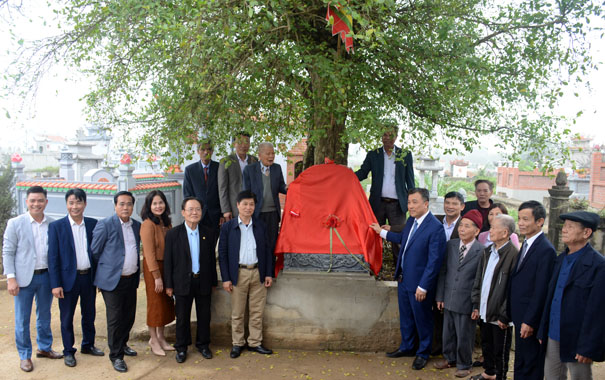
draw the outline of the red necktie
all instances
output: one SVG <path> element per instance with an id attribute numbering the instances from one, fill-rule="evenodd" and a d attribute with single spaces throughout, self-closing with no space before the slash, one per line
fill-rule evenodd
<path id="1" fill-rule="evenodd" d="M 208 167 L 204 167 L 204 177 L 206 183 L 208 180 Z"/>

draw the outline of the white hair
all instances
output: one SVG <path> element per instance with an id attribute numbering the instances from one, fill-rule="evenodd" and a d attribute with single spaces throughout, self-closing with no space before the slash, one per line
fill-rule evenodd
<path id="1" fill-rule="evenodd" d="M 274 148 L 273 144 L 269 142 L 263 142 L 259 144 L 258 149 L 259 154 L 263 149 L 268 148 Z"/>
<path id="2" fill-rule="evenodd" d="M 516 227 L 516 226 L 514 218 L 509 215 L 505 214 L 500 214 L 496 215 L 494 220 L 498 220 L 501 222 L 503 227 L 507 229 L 509 238 L 515 231 Z"/>

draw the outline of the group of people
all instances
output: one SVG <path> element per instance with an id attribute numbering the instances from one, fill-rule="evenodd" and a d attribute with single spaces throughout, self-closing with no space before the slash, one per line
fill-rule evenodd
<path id="1" fill-rule="evenodd" d="M 566 379 L 568 371 L 573 379 L 592 379 L 591 362 L 605 360 L 605 320 L 603 316 L 605 301 L 605 259 L 588 242 L 601 221 L 596 213 L 579 211 L 563 214 L 562 242 L 568 247 L 559 256 L 542 231 L 546 215 L 545 207 L 537 201 L 522 202 L 518 210 L 518 228 L 524 239 L 520 247 L 515 222 L 504 205 L 492 202 L 493 183 L 479 179 L 475 184 L 477 200 L 465 203 L 462 195 L 456 191 L 445 194 L 444 215 L 440 220 L 429 211 L 429 191 L 421 188 L 413 188 L 408 191 L 407 208 L 410 216 L 404 225 L 374 223 L 369 226 L 383 238 L 401 246 L 398 252 L 395 276 L 398 283 L 401 343 L 395 351 L 386 353 L 388 357 L 415 357 L 411 368 L 418 370 L 426 366 L 433 344 L 441 345 L 443 359 L 433 363 L 436 369 L 456 368 L 455 377 L 470 377 L 474 363 L 472 358 L 477 322 L 480 327 L 483 372 L 469 378 L 474 380 L 489 379 L 503 380 L 507 378 L 509 356 L 513 334 L 515 338 L 514 379 Z M 433 330 L 441 331 L 439 339 L 434 339 Z"/>
<path id="2" fill-rule="evenodd" d="M 198 145 L 200 160 L 186 167 L 181 208 L 184 223 L 173 228 L 169 203 L 162 191 L 154 190 L 147 194 L 140 215 L 142 223 L 132 218 L 136 197 L 128 191 L 118 191 L 113 198 L 115 214 L 102 220 L 84 217 L 87 195 L 82 189 L 71 189 L 65 193 L 67 216 L 56 221 L 43 213 L 48 202 L 46 189 L 38 186 L 30 187 L 26 193 L 27 212 L 8 221 L 3 244 L 4 273 L 8 279 L 7 287 L 15 302 L 15 337 L 21 369 L 27 373 L 33 370 L 31 337 L 29 329 L 33 300 L 36 300 L 37 358 L 63 359 L 66 366 L 73 367 L 77 365 L 73 321 L 78 299 L 82 316 L 82 340 L 79 353 L 100 356 L 106 354 L 95 345 L 96 290 L 101 291 L 106 307 L 107 333 L 110 361 L 117 372 L 127 372 L 124 356 L 136 356 L 137 352 L 128 346 L 129 334 L 135 320 L 137 296 L 141 270 L 139 257 L 142 246 L 143 260 L 142 266 L 147 298 L 147 323 L 150 337 L 149 346 L 154 355 L 165 356 L 167 351 L 176 351 L 176 361 L 181 364 L 186 360 L 188 346 L 192 344 L 190 314 L 195 300 L 197 320 L 196 347 L 204 358 L 211 359 L 210 340 L 210 310 L 212 290 L 217 286 L 216 247 L 220 235 L 218 259 L 223 288 L 231 294 L 233 346 L 229 356 L 236 359 L 244 349 L 269 355 L 273 351 L 263 346 L 262 325 L 267 289 L 272 285 L 273 251 L 277 239 L 280 217 L 279 193 L 286 193 L 281 167 L 274 163 L 275 153 L 271 143 L 259 144 L 259 159 L 248 154 L 250 144 L 248 135 L 242 133 L 234 141 L 235 153 L 218 163 L 211 159 L 213 151 L 211 143 L 206 141 Z M 52 350 L 51 312 L 52 296 L 58 298 L 63 346 L 63 353 Z M 164 327 L 176 319 L 176 343 L 172 346 L 165 340 Z M 247 308 L 249 312 L 248 339 L 244 335 L 244 319 Z"/>
<path id="3" fill-rule="evenodd" d="M 138 355 L 127 343 L 135 319 L 140 270 L 139 250 L 142 245 L 149 345 L 154 355 L 165 356 L 167 351 L 176 351 L 176 362 L 184 363 L 191 343 L 190 314 L 195 300 L 197 327 L 195 345 L 203 357 L 210 360 L 210 310 L 212 290 L 218 285 L 215 250 L 218 242 L 218 260 L 223 289 L 231 295 L 232 358 L 237 358 L 244 349 L 267 355 L 273 352 L 263 345 L 262 323 L 267 290 L 273 284 L 274 255 L 281 215 L 279 195 L 287 192 L 280 165 L 276 164 L 274 148 L 269 142 L 258 145 L 258 158 L 248 154 L 251 138 L 242 132 L 233 141 L 235 152 L 218 162 L 212 160 L 213 146 L 208 140 L 198 144 L 199 160 L 185 168 L 181 213 L 185 222 L 173 228 L 167 198 L 160 190 L 149 192 L 140 213 L 142 223 L 132 218 L 136 197 L 126 190 L 114 194 L 115 215 L 98 221 L 84 216 L 87 193 L 73 188 L 65 194 L 67 216 L 55 221 L 43 213 L 48 202 L 45 189 L 35 186 L 27 190 L 27 213 L 9 220 L 4 236 L 3 261 L 9 294 L 15 296 L 15 337 L 22 371 L 33 371 L 29 324 L 33 299 L 36 298 L 38 357 L 62 359 L 68 367 L 76 366 L 73 316 L 79 299 L 82 318 L 81 353 L 104 357 L 104 352 L 95 345 L 95 307 L 97 287 L 102 294 L 106 308 L 109 357 L 116 372 L 127 372 L 124 356 Z M 591 379 L 591 362 L 605 360 L 605 259 L 588 244 L 601 219 L 588 211 L 563 214 L 562 242 L 568 247 L 559 257 L 542 231 L 547 212 L 538 201 L 524 202 L 519 208 L 518 228 L 524 239 L 520 247 L 515 222 L 504 205 L 492 202 L 493 184 L 485 179 L 475 182 L 476 201 L 466 202 L 459 192 L 445 194 L 444 215 L 439 219 L 429 211 L 429 191 L 414 186 L 413 156 L 394 145 L 398 128 L 390 126 L 382 137 L 383 147 L 369 152 L 356 174 L 360 181 L 372 175 L 369 201 L 378 222 L 369 227 L 393 244 L 400 316 L 401 345 L 387 357 L 415 356 L 412 369 L 423 369 L 437 345 L 445 358 L 433 364 L 437 369 L 456 368 L 455 377 L 470 377 L 476 325 L 480 324 L 483 372 L 470 379 L 506 379 L 513 332 L 516 346 L 514 371 L 516 379 L 565 379 L 569 370 L 573 379 Z M 52 350 L 50 311 L 53 296 L 59 300 L 63 354 Z M 166 342 L 164 327 L 176 319 L 176 344 Z M 248 311 L 248 338 L 245 334 L 245 313 Z"/>

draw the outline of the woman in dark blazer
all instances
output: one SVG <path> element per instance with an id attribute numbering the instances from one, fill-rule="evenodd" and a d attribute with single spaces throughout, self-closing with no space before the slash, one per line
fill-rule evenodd
<path id="1" fill-rule="evenodd" d="M 166 341 L 164 334 L 164 326 L 175 320 L 174 302 L 165 294 L 163 280 L 165 234 L 171 228 L 170 209 L 163 192 L 156 189 L 147 195 L 140 215 L 143 220 L 141 228 L 141 239 L 143 247 L 143 271 L 146 288 L 147 302 L 147 323 L 150 335 L 149 344 L 153 353 L 159 356 L 166 356 L 165 351 L 171 351 L 175 349 Z"/>

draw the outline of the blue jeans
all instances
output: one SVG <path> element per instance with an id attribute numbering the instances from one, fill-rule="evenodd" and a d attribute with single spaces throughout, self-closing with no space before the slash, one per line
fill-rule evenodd
<path id="1" fill-rule="evenodd" d="M 15 341 L 21 361 L 32 357 L 32 347 L 30 335 L 30 319 L 34 297 L 36 301 L 36 311 L 37 343 L 39 349 L 43 351 L 50 351 L 52 346 L 52 333 L 50 325 L 51 319 L 51 314 L 50 310 L 53 296 L 51 291 L 48 272 L 40 274 L 34 274 L 31 283 L 26 287 L 20 288 L 18 295 L 14 297 L 15 303 Z"/>

